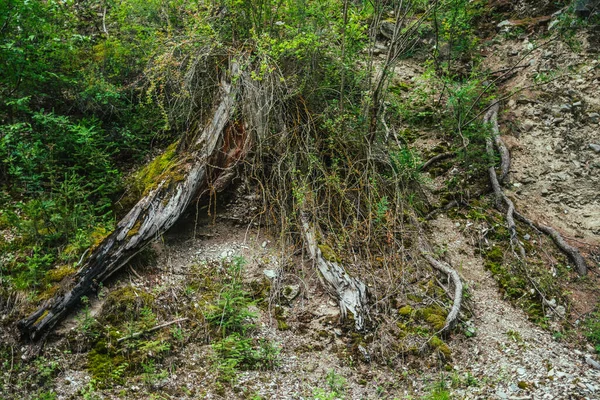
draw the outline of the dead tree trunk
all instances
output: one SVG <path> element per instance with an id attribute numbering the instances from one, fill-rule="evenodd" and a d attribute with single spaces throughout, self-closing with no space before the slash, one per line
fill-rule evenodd
<path id="1" fill-rule="evenodd" d="M 224 188 L 231 177 L 230 171 L 233 163 L 243 156 L 246 140 L 244 133 L 237 131 L 231 121 L 237 92 L 231 84 L 223 80 L 221 84 L 221 95 L 213 114 L 213 118 L 203 129 L 198 137 L 179 157 L 176 174 L 162 178 L 155 187 L 133 207 L 130 211 L 117 225 L 116 229 L 95 248 L 90 249 L 90 255 L 74 279 L 74 286 L 65 293 L 50 300 L 29 316 L 19 322 L 18 326 L 24 336 L 30 339 L 37 339 L 52 328 L 80 303 L 80 299 L 117 271 L 149 243 L 170 228 L 199 195 L 208 191 L 218 191 Z"/>
<path id="2" fill-rule="evenodd" d="M 338 302 L 340 309 L 342 320 L 346 318 L 349 310 L 354 317 L 355 327 L 358 331 L 364 330 L 368 319 L 367 298 L 367 288 L 365 284 L 359 280 L 351 276 L 336 262 L 324 259 L 321 251 L 318 246 L 315 236 L 314 230 L 310 225 L 308 217 L 304 214 L 301 214 L 301 222 L 306 246 L 312 259 L 319 270 L 321 280 L 329 295 Z"/>

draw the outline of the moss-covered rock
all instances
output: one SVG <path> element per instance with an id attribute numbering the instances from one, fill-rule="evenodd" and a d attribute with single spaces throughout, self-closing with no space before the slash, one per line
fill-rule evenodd
<path id="1" fill-rule="evenodd" d="M 48 271 L 45 275 L 45 279 L 47 283 L 54 283 L 62 281 L 66 277 L 75 273 L 76 269 L 69 265 L 60 265 Z"/>
<path id="2" fill-rule="evenodd" d="M 111 292 L 107 297 L 98 318 L 101 322 L 110 324 L 116 326 L 125 322 L 138 318 L 142 309 L 147 307 L 151 307 L 155 300 L 153 295 L 131 286 L 127 286 Z"/>
<path id="3" fill-rule="evenodd" d="M 435 350 L 442 354 L 447 361 L 451 358 L 451 351 L 447 344 L 442 340 L 436 336 L 433 336 L 431 340 L 430 341 L 430 346 Z"/>

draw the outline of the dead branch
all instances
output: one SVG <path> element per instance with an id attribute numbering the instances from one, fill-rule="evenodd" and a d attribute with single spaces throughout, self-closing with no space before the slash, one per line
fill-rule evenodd
<path id="1" fill-rule="evenodd" d="M 500 154 L 501 162 L 500 170 L 501 174 L 499 180 L 501 183 L 505 181 L 510 169 L 510 154 L 507 148 L 502 140 L 500 135 L 497 117 L 499 106 L 497 102 L 488 112 L 484 118 L 484 122 L 491 123 L 493 134 L 494 142 Z M 490 150 L 491 149 L 487 149 L 489 155 Z M 485 147 L 487 148 L 487 142 Z M 491 153 L 490 156 L 494 156 Z"/>
<path id="2" fill-rule="evenodd" d="M 188 320 L 188 318 L 182 318 L 175 320 L 158 325 L 143 331 L 136 332 L 132 334 L 118 339 L 117 342 L 119 343 L 123 341 L 131 339 L 136 338 L 144 334 L 150 333 L 152 332 L 163 328 L 174 324 L 183 322 Z"/>
<path id="3" fill-rule="evenodd" d="M 556 246 L 568 256 L 575 265 L 579 275 L 586 275 L 588 267 L 585 260 L 577 248 L 570 245 L 566 242 L 558 231 L 551 227 L 533 222 L 519 212 L 515 212 L 516 218 L 534 229 L 547 235 L 553 240 Z"/>
<path id="4" fill-rule="evenodd" d="M 81 297 L 94 290 L 104 281 L 117 271 L 152 241 L 171 227 L 199 195 L 208 190 L 214 193 L 217 189 L 211 182 L 218 183 L 217 187 L 225 187 L 220 180 L 235 162 L 243 156 L 247 139 L 237 137 L 231 122 L 237 91 L 227 80 L 223 79 L 221 83 L 221 95 L 213 112 L 213 117 L 191 142 L 189 147 L 179 154 L 179 159 L 172 176 L 161 176 L 154 188 L 133 207 L 130 211 L 117 225 L 116 229 L 98 245 L 91 248 L 90 255 L 74 278 L 74 286 L 65 293 L 52 298 L 31 315 L 18 322 L 18 326 L 24 336 L 33 339 L 38 339 L 42 333 L 48 332 L 73 309 L 79 305 Z M 238 74 L 235 64 L 232 68 L 233 75 Z"/>

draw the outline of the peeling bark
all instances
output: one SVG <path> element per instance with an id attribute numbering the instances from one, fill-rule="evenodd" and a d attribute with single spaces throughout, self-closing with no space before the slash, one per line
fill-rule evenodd
<path id="1" fill-rule="evenodd" d="M 348 311 L 353 314 L 356 330 L 361 331 L 365 329 L 367 318 L 368 320 L 367 295 L 367 288 L 365 284 L 359 280 L 349 275 L 338 263 L 324 259 L 321 251 L 318 246 L 315 236 L 314 230 L 311 225 L 307 216 L 303 213 L 300 218 L 304 236 L 305 242 L 311 258 L 319 270 L 321 280 L 329 295 L 338 302 L 340 309 L 342 321 L 347 317 Z"/>

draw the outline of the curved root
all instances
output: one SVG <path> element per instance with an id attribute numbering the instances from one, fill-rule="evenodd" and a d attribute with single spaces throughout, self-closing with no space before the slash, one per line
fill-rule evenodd
<path id="1" fill-rule="evenodd" d="M 518 239 L 516 234 L 515 217 L 535 229 L 545 234 L 551 238 L 559 249 L 567 255 L 574 263 L 580 275 L 587 275 L 587 263 L 577 248 L 570 245 L 564 240 L 559 232 L 551 227 L 535 223 L 516 211 L 513 203 L 504 193 L 498 180 L 494 166 L 491 166 L 488 171 L 490 176 L 490 180 L 496 197 L 496 207 L 500 210 L 502 201 L 506 204 L 507 208 L 506 218 L 508 227 L 511 237 L 511 243 L 518 248 L 522 258 L 526 255 L 522 245 Z M 502 143 L 499 137 L 497 118 L 499 107 L 498 102 L 489 109 L 484 118 L 484 122 L 491 123 L 496 143 Z M 503 175 L 506 167 L 507 174 L 510 164 L 510 160 L 507 149 L 503 145 L 505 153 L 501 150 L 502 165 L 501 167 Z M 493 156 L 493 146 L 490 138 L 486 138 L 486 149 L 491 158 Z M 498 146 L 499 150 L 502 147 Z"/>
<path id="2" fill-rule="evenodd" d="M 463 285 L 459 275 L 451 266 L 434 258 L 422 247 L 420 250 L 422 255 L 429 263 L 432 267 L 445 274 L 446 274 L 453 283 L 455 288 L 453 303 L 452 307 L 446 318 L 445 324 L 440 333 L 444 334 L 450 331 L 456 326 L 462 302 Z"/>

